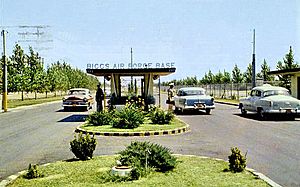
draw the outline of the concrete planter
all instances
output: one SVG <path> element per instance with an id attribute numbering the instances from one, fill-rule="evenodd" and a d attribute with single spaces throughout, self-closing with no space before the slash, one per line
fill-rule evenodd
<path id="1" fill-rule="evenodd" d="M 132 169 L 131 167 L 125 166 L 116 166 L 112 167 L 112 171 L 111 169 L 112 174 L 120 176 L 128 176 Z"/>

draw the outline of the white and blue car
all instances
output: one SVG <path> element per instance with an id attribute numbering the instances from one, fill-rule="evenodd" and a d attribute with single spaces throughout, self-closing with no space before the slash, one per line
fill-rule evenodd
<path id="1" fill-rule="evenodd" d="M 215 108 L 214 100 L 212 97 L 205 94 L 205 89 L 198 87 L 188 87 L 184 88 L 180 88 L 177 92 L 177 94 L 174 98 L 175 108 L 175 112 L 181 111 L 182 112 L 190 110 L 195 110 L 200 111 L 198 110 L 203 110 L 207 113 L 205 114 L 210 114 L 211 110 Z"/>
<path id="2" fill-rule="evenodd" d="M 239 108 L 244 116 L 248 111 L 257 113 L 261 119 L 265 118 L 266 116 L 271 114 L 288 116 L 295 120 L 296 115 L 300 113 L 300 102 L 297 98 L 292 97 L 287 89 L 282 87 L 272 86 L 268 84 L 264 84 L 263 86 L 254 87 L 251 91 L 250 96 L 245 98 L 241 98 L 239 104 Z"/>

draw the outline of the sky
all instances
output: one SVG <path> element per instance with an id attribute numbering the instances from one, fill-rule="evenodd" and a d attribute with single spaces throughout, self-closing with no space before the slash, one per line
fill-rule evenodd
<path id="1" fill-rule="evenodd" d="M 46 65 L 61 60 L 85 71 L 88 63 L 130 63 L 130 48 L 133 48 L 133 63 L 161 63 L 174 62 L 176 67 L 176 73 L 163 78 L 163 80 L 180 79 L 189 76 L 196 76 L 201 79 L 210 69 L 213 73 L 225 70 L 231 72 L 236 63 L 243 72 L 252 61 L 253 37 L 253 28 L 256 32 L 256 67 L 258 72 L 264 59 L 271 66 L 271 70 L 275 70 L 277 61 L 282 60 L 292 45 L 295 61 L 300 62 L 300 0 L 166 0 L 91 0 L 87 1 L 81 0 L 50 0 L 46 1 L 34 0 L 21 1 L 17 0 L 0 0 L 1 4 L 0 11 L 0 28 L 7 30 L 7 52 L 10 56 L 15 44 L 18 43 L 27 51 L 30 44 L 44 59 Z M 31 33 L 36 32 L 36 28 L 21 28 L 17 26 L 34 26 L 41 25 L 46 27 L 38 30 L 43 34 L 38 37 L 34 35 L 23 36 L 17 33 L 27 32 Z M 32 42 L 24 42 L 24 40 L 36 40 Z M 0 51 L 4 50 L 1 44 Z"/>

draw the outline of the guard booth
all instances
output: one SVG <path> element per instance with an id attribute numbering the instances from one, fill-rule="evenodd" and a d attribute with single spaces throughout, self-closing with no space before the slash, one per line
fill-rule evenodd
<path id="1" fill-rule="evenodd" d="M 300 68 L 296 68 L 292 69 L 283 70 L 271 71 L 267 73 L 270 75 L 288 75 L 290 77 L 291 83 L 291 89 L 290 87 L 291 95 L 294 97 L 300 100 Z"/>
<path id="2" fill-rule="evenodd" d="M 114 102 L 113 105 L 124 105 L 129 96 L 121 92 L 121 77 L 141 77 L 140 81 L 138 84 L 141 90 L 140 94 L 134 96 L 138 98 L 144 99 L 146 105 L 152 104 L 156 104 L 154 93 L 154 80 L 159 79 L 159 106 L 160 104 L 160 76 L 166 76 L 175 72 L 177 68 L 171 67 L 173 68 L 148 68 L 116 69 L 86 69 L 87 73 L 100 77 L 104 77 L 104 81 L 110 81 L 110 88 L 111 96 L 110 100 Z M 104 91 L 105 93 L 105 86 Z"/>

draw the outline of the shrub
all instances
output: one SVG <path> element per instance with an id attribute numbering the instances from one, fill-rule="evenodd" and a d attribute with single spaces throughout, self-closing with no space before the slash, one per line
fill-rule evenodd
<path id="1" fill-rule="evenodd" d="M 169 124 L 172 119 L 174 118 L 174 114 L 172 112 L 168 111 L 164 111 L 164 110 L 160 108 L 156 108 L 155 110 L 151 111 L 150 116 L 150 120 L 151 118 L 152 123 L 157 124 Z"/>
<path id="2" fill-rule="evenodd" d="M 70 142 L 71 150 L 74 154 L 75 156 L 81 160 L 87 160 L 92 158 L 93 157 L 93 153 L 96 147 L 97 142 L 93 135 L 92 139 L 89 134 L 83 136 L 81 132 L 78 136 L 79 137 L 74 136 L 74 140 L 73 140 Z"/>
<path id="3" fill-rule="evenodd" d="M 40 177 L 42 177 L 45 175 L 41 174 L 41 173 L 38 169 L 38 165 L 33 165 L 29 164 L 29 167 L 26 174 L 25 173 L 24 178 L 28 179 L 32 179 Z"/>
<path id="4" fill-rule="evenodd" d="M 229 170 L 233 172 L 241 172 L 245 169 L 246 165 L 246 155 L 244 156 L 242 155 L 240 150 L 236 147 L 232 148 L 231 149 L 231 154 L 232 155 L 228 156 L 229 160 Z"/>
<path id="5" fill-rule="evenodd" d="M 141 171 L 137 168 L 136 167 L 132 168 L 132 169 L 129 176 L 132 180 L 138 180 L 141 176 Z"/>
<path id="6" fill-rule="evenodd" d="M 95 112 L 90 115 L 87 117 L 87 121 L 89 125 L 98 126 L 108 125 L 112 125 L 114 121 L 113 120 L 113 116 L 112 112 L 109 112 L 105 110 L 100 112 Z"/>
<path id="7" fill-rule="evenodd" d="M 162 146 L 161 145 L 148 142 L 132 142 L 126 149 L 120 152 L 120 159 L 119 159 L 123 165 L 130 165 L 139 168 L 140 167 L 142 171 L 144 168 L 147 173 L 147 167 L 156 169 L 157 170 L 163 172 L 171 170 L 176 166 L 177 160 L 174 156 L 171 155 L 171 151 L 167 148 Z"/>
<path id="8" fill-rule="evenodd" d="M 143 124 L 144 120 L 144 116 L 142 111 L 132 106 L 126 105 L 124 108 L 119 111 L 116 111 L 116 118 L 112 126 L 115 128 L 130 129 L 136 128 L 139 127 L 140 124 Z"/>
<path id="9" fill-rule="evenodd" d="M 144 110 L 145 108 L 145 103 L 144 99 L 136 97 L 137 96 L 133 96 L 129 97 L 126 101 L 126 105 L 130 106 L 131 107 L 139 108 L 140 110 Z"/>

